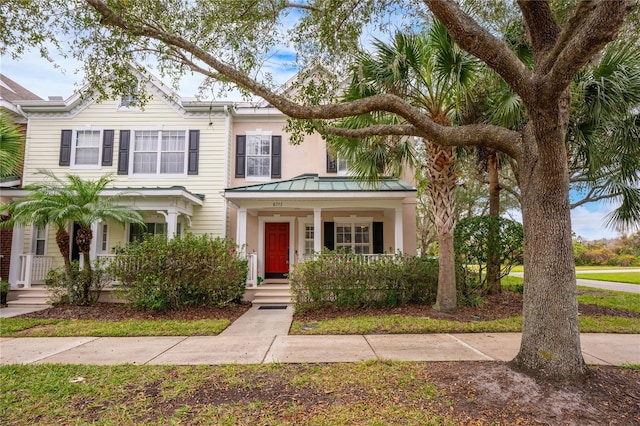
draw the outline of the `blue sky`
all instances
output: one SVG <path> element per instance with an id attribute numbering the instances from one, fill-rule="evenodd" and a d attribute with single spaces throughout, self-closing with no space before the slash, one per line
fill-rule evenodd
<path id="1" fill-rule="evenodd" d="M 61 96 L 66 99 L 72 95 L 82 82 L 82 74 L 75 74 L 80 64 L 66 60 L 63 71 L 39 56 L 38 52 L 26 52 L 18 62 L 7 56 L 1 57 L 0 72 L 44 99 L 50 96 Z M 613 238 L 617 236 L 617 232 L 604 227 L 605 217 L 616 207 L 610 203 L 592 203 L 572 210 L 572 227 L 574 232 L 585 239 L 590 240 L 605 238 Z M 292 65 L 295 58 L 293 52 L 286 49 L 276 52 L 267 64 L 268 70 L 273 76 L 276 83 L 281 84 L 287 81 L 295 71 Z M 192 97 L 196 95 L 198 86 L 202 79 L 196 76 L 182 79 L 178 93 L 183 97 Z M 240 100 L 237 94 L 229 93 L 228 100 Z"/>

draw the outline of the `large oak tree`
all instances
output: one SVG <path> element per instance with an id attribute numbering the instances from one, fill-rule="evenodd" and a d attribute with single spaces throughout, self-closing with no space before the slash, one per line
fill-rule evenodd
<path id="1" fill-rule="evenodd" d="M 151 55 L 164 70 L 175 75 L 192 70 L 212 79 L 232 83 L 260 97 L 292 118 L 330 120 L 382 110 L 404 117 L 405 125 L 378 125 L 356 130 L 323 127 L 323 131 L 350 137 L 377 135 L 415 135 L 445 146 L 482 146 L 503 152 L 517 161 L 525 232 L 525 287 L 522 344 L 513 365 L 537 375 L 568 378 L 584 375 L 587 369 L 581 354 L 570 221 L 569 178 L 565 141 L 570 109 L 570 83 L 577 72 L 618 36 L 632 1 L 577 1 L 566 16 L 556 17 L 547 1 L 518 0 L 525 31 L 533 50 L 534 66 L 529 69 L 490 28 L 477 22 L 454 1 L 332 0 L 285 1 L 184 0 L 68 0 L 10 0 L 2 12 L 3 32 L 3 49 L 19 54 L 24 46 L 69 43 L 77 56 L 84 60 L 88 79 L 106 96 L 109 88 L 121 93 L 131 86 L 130 61 Z M 257 70 L 287 36 L 299 45 L 302 57 L 338 62 L 347 60 L 358 44 L 360 35 L 372 22 L 397 17 L 427 18 L 429 12 L 438 18 L 461 47 L 493 68 L 521 98 L 531 119 L 520 132 L 492 125 L 441 126 L 402 98 L 392 94 L 380 94 L 346 103 L 329 102 L 327 96 L 311 96 L 308 103 L 287 97 L 287 93 L 313 95 L 313 91 L 301 89 L 284 93 L 273 90 Z M 315 89 L 331 82 L 308 78 Z M 117 76 L 111 82 L 104 76 Z"/>

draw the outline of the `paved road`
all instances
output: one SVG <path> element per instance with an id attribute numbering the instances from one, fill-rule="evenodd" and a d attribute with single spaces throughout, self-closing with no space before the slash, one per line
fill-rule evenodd
<path id="1" fill-rule="evenodd" d="M 624 292 L 640 294 L 640 285 L 597 280 L 577 279 L 577 285 L 580 286 L 590 287 Z M 578 274 L 583 273 L 591 273 L 595 274 L 600 273 L 606 273 L 625 272 L 640 273 L 640 269 L 627 269 L 623 270 L 600 270 L 578 271 Z M 513 276 L 523 277 L 523 272 L 513 272 L 509 274 Z"/>

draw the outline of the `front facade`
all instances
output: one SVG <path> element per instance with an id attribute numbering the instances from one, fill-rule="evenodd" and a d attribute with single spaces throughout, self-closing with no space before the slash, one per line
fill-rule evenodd
<path id="1" fill-rule="evenodd" d="M 67 100 L 18 101 L 28 121 L 24 176 L 24 185 L 43 179 L 39 169 L 47 169 L 59 176 L 73 174 L 92 180 L 110 172 L 115 180 L 105 195 L 126 191 L 122 202 L 139 210 L 147 224 L 146 232 L 167 234 L 170 239 L 186 232 L 233 238 L 245 250 L 250 260 L 249 290 L 258 284 L 258 278 L 284 277 L 292 266 L 325 247 L 342 249 L 369 255 L 401 251 L 415 254 L 415 190 L 410 184 L 394 179 L 382 180 L 375 189 L 344 176 L 344 166 L 328 155 L 324 142 L 319 135 L 310 135 L 300 146 L 291 145 L 284 129 L 286 117 L 268 106 L 188 101 L 179 98 L 160 83 L 154 80 L 145 83 L 152 99 L 141 109 L 133 98 L 99 102 L 89 94 L 77 95 Z M 48 269 L 62 264 L 55 240 L 55 229 L 14 228 L 9 281 L 14 289 L 41 283 Z M 92 258 L 111 258 L 116 248 L 138 237 L 142 231 L 139 227 L 107 223 L 94 223 Z M 26 195 L 24 189 L 2 189 L 3 197 L 14 198 Z M 72 248 L 72 258 L 79 258 L 78 248 Z M 73 235 L 74 229 L 71 223 L 68 230 Z"/>

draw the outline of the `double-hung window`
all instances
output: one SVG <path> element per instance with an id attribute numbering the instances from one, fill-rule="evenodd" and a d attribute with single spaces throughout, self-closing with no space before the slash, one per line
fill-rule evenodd
<path id="1" fill-rule="evenodd" d="M 246 160 L 247 164 L 246 169 L 246 177 L 260 177 L 267 178 L 271 176 L 271 135 L 247 135 L 246 156 Z"/>
<path id="2" fill-rule="evenodd" d="M 142 240 L 145 234 L 160 235 L 167 235 L 167 223 L 151 223 L 146 223 L 144 227 L 137 224 L 131 224 L 129 230 L 129 242 L 133 242 L 135 241 Z"/>
<path id="3" fill-rule="evenodd" d="M 144 175 L 164 174 L 171 175 L 185 175 L 187 158 L 186 151 L 187 147 L 186 140 L 186 132 L 181 130 L 135 130 L 133 136 L 132 165 L 133 174 Z"/>
<path id="4" fill-rule="evenodd" d="M 371 224 L 357 223 L 338 223 L 335 227 L 335 244 L 337 249 L 358 254 L 368 254 L 372 253 Z"/>
<path id="5" fill-rule="evenodd" d="M 100 130 L 76 130 L 73 141 L 72 158 L 72 165 L 81 167 L 86 166 L 94 166 L 98 167 L 100 163 L 101 141 L 102 139 Z"/>
<path id="6" fill-rule="evenodd" d="M 46 248 L 47 232 L 47 227 L 34 227 L 33 229 L 32 248 L 32 252 L 36 255 L 45 255 Z"/>

